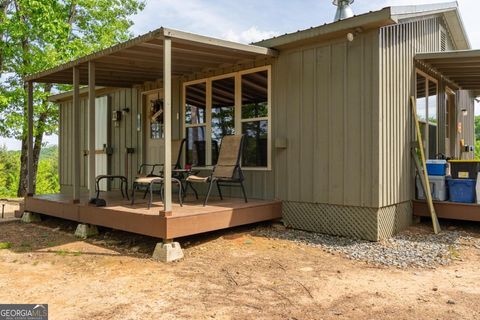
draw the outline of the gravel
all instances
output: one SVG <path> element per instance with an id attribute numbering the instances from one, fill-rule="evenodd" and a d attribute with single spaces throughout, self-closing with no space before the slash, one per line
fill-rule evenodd
<path id="1" fill-rule="evenodd" d="M 392 238 L 379 242 L 371 242 L 296 230 L 283 228 L 275 226 L 257 230 L 257 235 L 272 238 L 288 240 L 319 248 L 333 254 L 337 253 L 344 254 L 347 258 L 376 265 L 391 266 L 399 268 L 434 268 L 448 264 L 455 259 L 460 259 L 459 249 L 467 243 L 475 247 L 480 246 L 480 240 L 470 237 L 467 233 L 460 231 L 444 231 L 439 234 L 414 232 L 404 232 Z"/>

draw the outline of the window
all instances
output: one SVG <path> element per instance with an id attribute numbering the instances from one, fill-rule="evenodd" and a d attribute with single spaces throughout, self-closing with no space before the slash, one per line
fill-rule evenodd
<path id="1" fill-rule="evenodd" d="M 270 133 L 270 66 L 267 66 L 192 82 L 184 83 L 184 124 L 187 141 L 187 163 L 199 167 L 204 167 L 216 164 L 223 135 L 245 134 L 245 146 L 242 161 L 242 168 L 270 169 L 270 152 L 271 148 Z"/>
<path id="2" fill-rule="evenodd" d="M 434 79 L 418 71 L 417 70 L 416 79 L 416 98 L 417 116 L 420 123 L 420 127 L 422 134 L 422 138 L 425 150 L 425 155 L 427 159 L 434 159 L 438 153 L 438 104 L 437 100 L 438 90 L 438 84 Z"/>
<path id="3" fill-rule="evenodd" d="M 206 162 L 205 151 L 206 153 L 206 112 L 207 108 L 206 103 L 206 83 L 204 82 L 188 85 L 185 89 L 185 111 L 186 143 L 186 163 L 198 166 L 205 166 Z"/>
<path id="4" fill-rule="evenodd" d="M 249 167 L 267 167 L 268 145 L 268 74 L 266 70 L 258 72 L 247 74 L 241 76 L 242 118 L 242 133 L 245 134 L 245 143 L 244 156 L 242 160 L 242 165 Z"/>
<path id="5" fill-rule="evenodd" d="M 158 98 L 150 101 L 151 106 L 150 107 L 150 117 L 149 115 L 150 123 L 150 138 L 156 140 L 164 138 L 164 123 L 163 112 L 164 108 L 163 104 L 163 100 L 158 97 Z"/>
<path id="6" fill-rule="evenodd" d="M 223 136 L 235 134 L 235 77 L 227 77 L 229 78 L 220 79 L 212 81 L 212 117 L 211 124 L 212 142 L 211 151 L 212 163 L 213 165 L 217 163 L 219 148 Z"/>

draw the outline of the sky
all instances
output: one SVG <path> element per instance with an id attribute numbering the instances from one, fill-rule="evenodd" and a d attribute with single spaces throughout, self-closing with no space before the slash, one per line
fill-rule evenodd
<path id="1" fill-rule="evenodd" d="M 133 18 L 134 25 L 131 30 L 136 36 L 158 28 L 162 26 L 189 32 L 245 43 L 250 43 L 275 36 L 332 22 L 336 9 L 332 4 L 332 0 L 296 0 L 292 1 L 280 0 L 244 0 L 240 1 L 212 0 L 147 0 L 145 9 Z M 480 32 L 475 32 L 480 26 L 478 15 L 480 4 L 480 0 L 459 0 L 460 11 L 473 48 L 480 48 Z M 377 10 L 387 6 L 435 3 L 452 1 L 432 0 L 356 0 L 352 6 L 355 14 L 359 14 Z M 0 146 L 5 145 L 10 149 L 20 149 L 20 142 L 0 137 Z M 57 144 L 58 136 L 45 137 L 45 141 L 51 144 Z M 480 112 L 480 107 L 476 107 L 477 112 Z"/>

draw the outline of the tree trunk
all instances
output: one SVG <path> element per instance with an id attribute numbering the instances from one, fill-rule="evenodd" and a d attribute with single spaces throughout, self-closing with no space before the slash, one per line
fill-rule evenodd
<path id="1" fill-rule="evenodd" d="M 37 125 L 35 129 L 34 143 L 33 156 L 33 192 L 36 193 L 36 182 L 38 167 L 38 165 L 43 139 L 46 118 L 46 114 L 42 113 L 37 121 Z M 21 157 L 20 174 L 19 187 L 17 193 L 17 197 L 24 197 L 27 193 L 28 183 L 27 179 L 28 163 L 28 137 L 24 137 L 22 140 Z"/>
<path id="2" fill-rule="evenodd" d="M 22 139 L 21 153 L 20 170 L 20 175 L 19 184 L 17 192 L 17 196 L 20 197 L 24 197 L 27 193 L 27 171 L 28 145 L 28 139 L 25 135 Z"/>
<path id="3" fill-rule="evenodd" d="M 36 181 L 38 168 L 38 164 L 42 146 L 43 138 L 45 131 L 46 121 L 49 113 L 46 111 L 41 114 L 36 122 L 36 126 L 34 129 L 35 136 L 34 137 L 33 162 L 33 183 L 33 193 L 36 193 Z M 17 193 L 17 197 L 24 197 L 27 193 L 28 183 L 27 179 L 28 169 L 28 135 L 24 134 L 22 140 L 21 157 L 20 172 L 19 187 Z M 46 93 L 50 94 L 52 86 L 48 83 L 44 88 Z M 28 123 L 27 114 L 27 109 L 25 106 L 24 111 L 24 117 L 25 119 L 24 123 Z M 45 106 L 49 102 L 46 98 L 42 103 Z M 29 131 L 24 127 L 24 133 Z"/>
<path id="4" fill-rule="evenodd" d="M 40 154 L 42 147 L 43 138 L 45 130 L 45 122 L 47 117 L 46 113 L 44 113 L 40 115 L 40 116 L 37 123 L 38 123 L 36 131 L 34 144 L 33 155 L 33 172 L 34 176 L 33 183 L 33 192 L 35 195 L 36 191 L 36 182 L 37 178 L 38 166 Z"/>

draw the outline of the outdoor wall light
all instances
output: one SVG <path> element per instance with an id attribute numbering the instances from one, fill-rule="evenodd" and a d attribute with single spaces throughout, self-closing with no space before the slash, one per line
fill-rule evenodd
<path id="1" fill-rule="evenodd" d="M 468 111 L 469 110 L 465 109 L 460 110 L 462 111 L 462 115 L 465 117 L 468 116 Z"/>
<path id="2" fill-rule="evenodd" d="M 357 28 L 355 28 L 354 32 L 350 32 L 346 34 L 348 35 L 346 36 L 348 41 L 350 42 L 354 41 L 356 36 L 363 32 L 363 29 L 359 27 Z"/>

